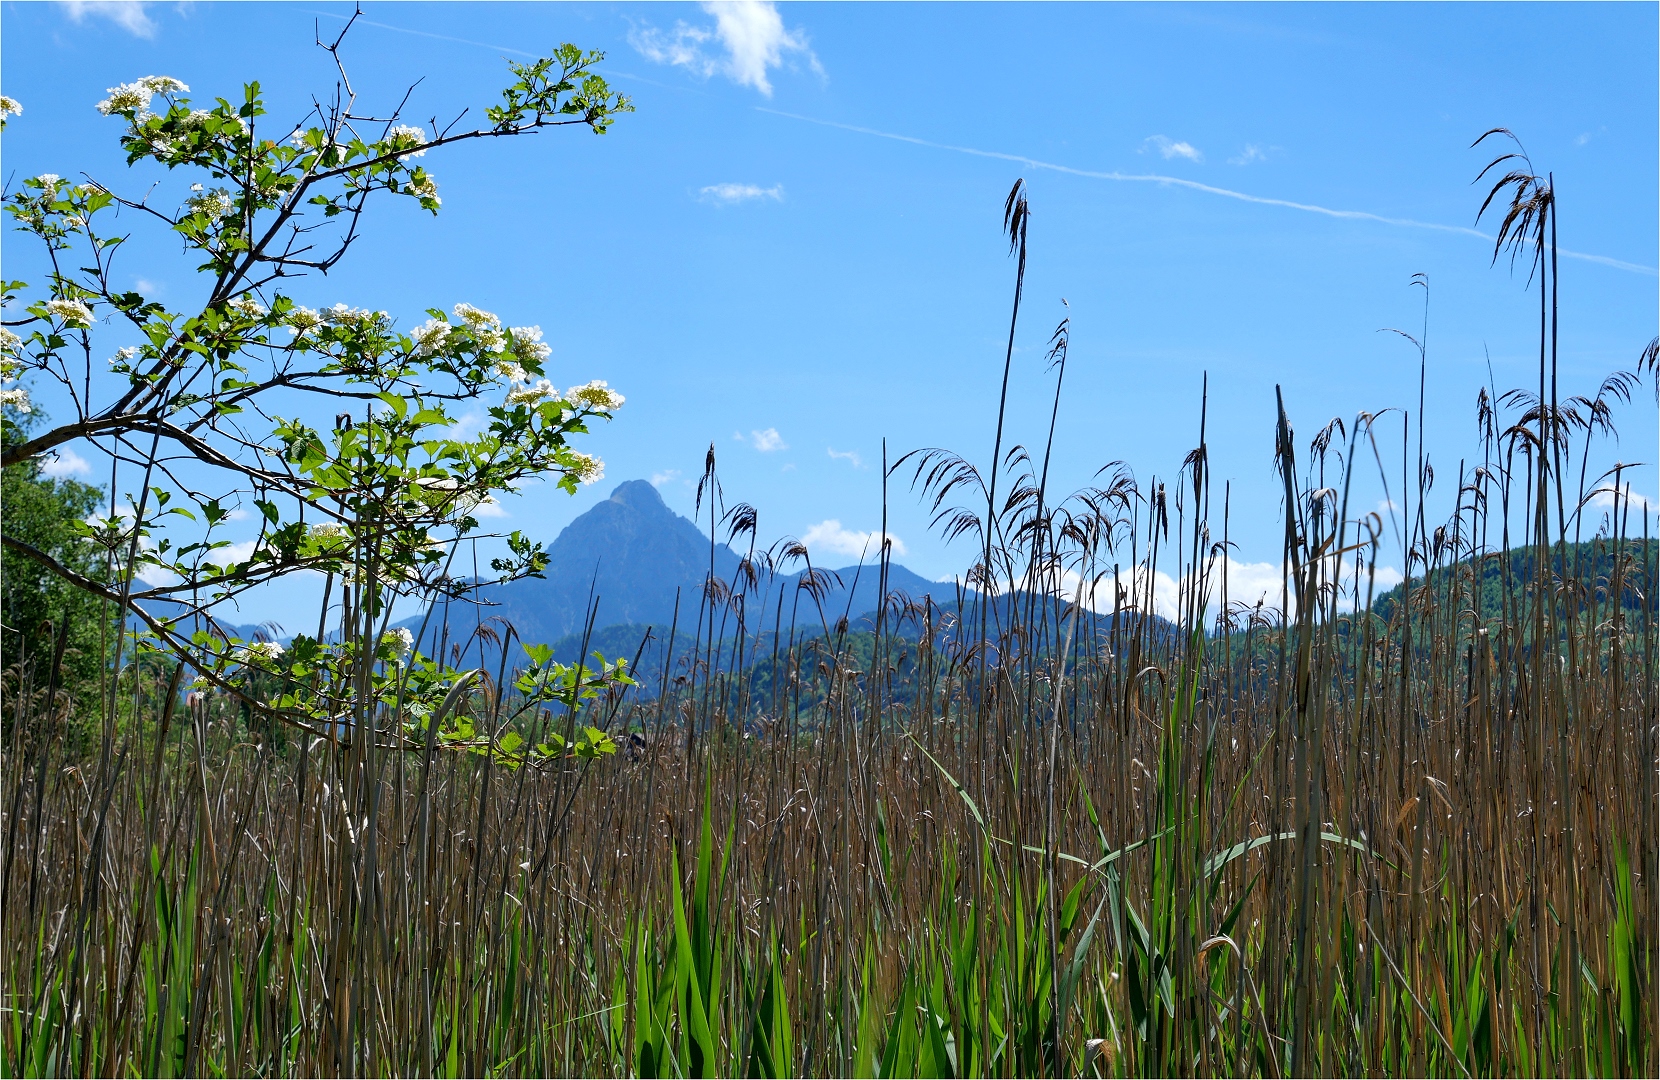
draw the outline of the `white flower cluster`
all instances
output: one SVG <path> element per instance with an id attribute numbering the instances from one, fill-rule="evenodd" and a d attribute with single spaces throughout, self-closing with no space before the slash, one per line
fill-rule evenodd
<path id="1" fill-rule="evenodd" d="M 192 190 L 199 193 L 187 198 L 185 206 L 193 213 L 200 213 L 212 219 L 217 219 L 227 215 L 235 208 L 228 190 L 223 188 L 216 188 L 203 192 L 200 184 L 192 186 Z"/>
<path id="2" fill-rule="evenodd" d="M 604 462 L 596 456 L 573 451 L 571 456 L 575 459 L 569 470 L 585 485 L 590 485 L 599 481 L 604 478 Z"/>
<path id="3" fill-rule="evenodd" d="M 44 191 L 49 192 L 55 192 L 56 188 L 62 183 L 62 178 L 57 174 L 46 172 L 34 178 Z"/>
<path id="4" fill-rule="evenodd" d="M 423 176 L 417 180 L 410 181 L 406 186 L 406 193 L 418 199 L 429 198 L 441 206 L 442 200 L 438 195 L 436 182 L 429 176 Z"/>
<path id="5" fill-rule="evenodd" d="M 400 125 L 392 128 L 383 141 L 388 149 L 394 151 L 410 151 L 401 155 L 405 158 L 418 158 L 426 153 L 425 149 L 419 149 L 426 143 L 425 130 L 419 127 Z"/>
<path id="6" fill-rule="evenodd" d="M 382 643 L 390 646 L 396 657 L 401 660 L 411 651 L 413 644 L 413 634 L 408 628 L 398 627 L 382 635 Z"/>
<path id="7" fill-rule="evenodd" d="M 248 318 L 255 319 L 263 318 L 268 313 L 266 308 L 251 294 L 244 293 L 230 300 L 227 305 L 232 310 Z"/>
<path id="8" fill-rule="evenodd" d="M 495 315 L 466 303 L 457 303 L 453 310 L 455 316 L 463 322 L 468 330 L 481 347 L 487 350 L 499 349 L 503 342 L 500 319 Z"/>
<path id="9" fill-rule="evenodd" d="M 281 659 L 284 651 L 281 645 L 275 642 L 267 641 L 261 642 L 255 641 L 239 647 L 234 654 L 244 662 L 259 660 L 274 662 Z"/>
<path id="10" fill-rule="evenodd" d="M 33 410 L 27 391 L 21 387 L 0 389 L 0 407 L 13 408 L 26 415 Z M 22 366 L 18 360 L 4 357 L 0 362 L 0 386 L 15 379 Z"/>
<path id="11" fill-rule="evenodd" d="M 388 313 L 384 311 L 372 311 L 368 309 L 353 308 L 343 303 L 338 303 L 322 312 L 322 320 L 335 326 L 371 329 L 385 325 L 389 318 Z"/>
<path id="12" fill-rule="evenodd" d="M 76 300 L 54 299 L 46 302 L 45 307 L 49 314 L 64 321 L 67 325 L 83 327 L 89 326 L 93 318 L 92 310 L 83 302 Z"/>
<path id="13" fill-rule="evenodd" d="M 516 386 L 507 393 L 506 402 L 510 405 L 537 405 L 544 401 L 557 398 L 557 391 L 547 379 L 542 379 L 531 385 Z"/>
<path id="14" fill-rule="evenodd" d="M 210 110 L 194 109 L 180 119 L 177 125 L 182 132 L 189 132 L 200 128 L 214 115 Z M 227 128 L 240 132 L 241 126 L 238 118 L 229 117 L 221 128 Z"/>
<path id="15" fill-rule="evenodd" d="M 22 106 L 14 99 L 8 96 L 0 94 L 0 120 L 9 115 L 21 115 L 23 111 Z"/>
<path id="16" fill-rule="evenodd" d="M 22 339 L 8 328 L 0 327 L 0 354 L 9 355 L 17 355 L 21 352 Z"/>
<path id="17" fill-rule="evenodd" d="M 539 363 L 546 360 L 551 354 L 551 347 L 542 341 L 543 333 L 539 325 L 538 326 L 514 327 L 508 330 L 512 340 L 514 353 L 523 360 Z"/>
<path id="18" fill-rule="evenodd" d="M 320 540 L 330 540 L 339 538 L 344 535 L 344 531 L 339 524 L 332 522 L 324 522 L 310 526 L 308 532 L 312 538 Z"/>
<path id="19" fill-rule="evenodd" d="M 518 362 L 507 358 L 503 358 L 496 361 L 494 368 L 497 374 L 507 379 L 510 384 L 516 385 L 528 382 L 530 377 L 525 368 Z"/>
<path id="20" fill-rule="evenodd" d="M 579 406 L 601 412 L 609 412 L 619 408 L 625 403 L 625 397 L 619 393 L 608 388 L 607 382 L 603 380 L 595 380 L 586 384 L 568 389 L 565 394 L 565 399 Z"/>
<path id="21" fill-rule="evenodd" d="M 297 304 L 284 316 L 283 321 L 298 339 L 314 330 L 327 325 L 361 329 L 382 329 L 389 323 L 388 312 L 354 308 L 342 303 L 338 303 L 320 312 Z"/>
<path id="22" fill-rule="evenodd" d="M 140 356 L 142 351 L 139 347 L 133 346 L 119 348 L 109 361 L 112 371 L 130 371 L 132 362 Z"/>
<path id="23" fill-rule="evenodd" d="M 296 305 L 284 315 L 284 322 L 297 338 L 302 337 L 323 324 L 324 320 L 318 312 L 302 305 Z"/>
<path id="24" fill-rule="evenodd" d="M 450 334 L 451 328 L 450 323 L 430 318 L 427 322 L 411 331 L 411 337 L 415 344 L 415 356 L 433 356 L 442 350 Z"/>
<path id="25" fill-rule="evenodd" d="M 105 116 L 129 111 L 137 113 L 147 109 L 154 95 L 188 92 L 189 87 L 180 81 L 166 76 L 148 76 L 138 80 L 107 89 L 108 98 L 98 103 L 97 110 Z"/>

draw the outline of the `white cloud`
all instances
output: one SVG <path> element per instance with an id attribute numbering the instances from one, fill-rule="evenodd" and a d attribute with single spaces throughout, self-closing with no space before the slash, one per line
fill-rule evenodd
<path id="1" fill-rule="evenodd" d="M 1608 514 L 1615 510 L 1617 494 L 1620 513 L 1623 517 L 1628 507 L 1640 514 L 1647 514 L 1652 501 L 1645 495 L 1634 491 L 1631 484 L 1628 482 L 1623 485 L 1623 489 L 1616 489 L 1613 484 L 1606 484 L 1590 493 L 1585 505 Z"/>
<path id="2" fill-rule="evenodd" d="M 860 558 L 873 559 L 880 555 L 881 533 L 845 529 L 837 519 L 828 519 L 808 528 L 801 538 L 801 543 L 811 551 Z M 908 552 L 902 541 L 890 533 L 886 537 L 891 543 L 891 553 L 895 556 L 903 556 Z"/>
<path id="3" fill-rule="evenodd" d="M 655 487 L 661 487 L 672 482 L 681 475 L 680 470 L 674 469 L 670 469 L 654 473 L 650 479 L 650 483 Z"/>
<path id="4" fill-rule="evenodd" d="M 160 295 L 165 291 L 161 285 L 144 278 L 137 278 L 134 282 L 134 288 L 141 294 L 147 297 L 152 297 Z"/>
<path id="5" fill-rule="evenodd" d="M 776 5 L 768 0 L 727 0 L 702 3 L 702 9 L 716 19 L 714 27 L 694 26 L 679 20 L 670 32 L 649 25 L 632 27 L 628 36 L 629 44 L 652 62 L 686 67 L 706 78 L 719 72 L 740 86 L 749 85 L 770 98 L 773 89 L 766 72 L 784 65 L 786 54 L 801 54 L 813 71 L 823 72 L 803 30 L 786 31 Z M 712 56 L 705 52 L 705 46 L 717 40 L 725 56 Z"/>
<path id="6" fill-rule="evenodd" d="M 72 449 L 60 448 L 54 452 L 54 456 L 43 465 L 41 470 L 42 474 L 51 479 L 59 479 L 79 475 L 90 475 L 92 466 Z"/>
<path id="7" fill-rule="evenodd" d="M 1145 140 L 1141 152 L 1145 152 L 1149 145 L 1156 149 L 1164 159 L 1168 160 L 1180 157 L 1196 163 L 1202 162 L 1204 157 L 1202 152 L 1186 141 L 1175 142 L 1162 134 L 1152 136 Z"/>
<path id="8" fill-rule="evenodd" d="M 753 184 L 721 183 L 702 188 L 699 193 L 705 200 L 721 205 L 730 205 L 757 199 L 770 198 L 776 201 L 783 201 L 783 188 L 781 184 L 776 184 L 768 189 Z"/>
<path id="9" fill-rule="evenodd" d="M 761 452 L 773 452 L 789 449 L 776 428 L 770 428 L 762 430 L 752 430 L 750 434 L 750 442 L 754 449 Z"/>
<path id="10" fill-rule="evenodd" d="M 453 419 L 445 431 L 445 436 L 449 439 L 460 442 L 473 440 L 483 433 L 487 428 L 490 418 L 484 407 L 472 406 Z"/>
<path id="11" fill-rule="evenodd" d="M 841 452 L 837 451 L 833 448 L 827 448 L 829 457 L 833 459 L 846 460 L 856 469 L 864 467 L 862 457 L 855 451 L 849 451 Z"/>
<path id="12" fill-rule="evenodd" d="M 1268 160 L 1268 153 L 1264 148 L 1256 144 L 1247 144 L 1239 154 L 1228 159 L 1229 163 L 1240 166 L 1248 165 L 1254 162 L 1264 161 Z"/>
<path id="13" fill-rule="evenodd" d="M 257 540 L 249 540 L 229 544 L 223 547 L 217 548 L 206 556 L 211 561 L 221 566 L 244 563 L 251 557 L 257 546 Z"/>
<path id="14" fill-rule="evenodd" d="M 104 19 L 112 22 L 138 37 L 149 39 L 155 35 L 158 26 L 149 18 L 146 8 L 150 5 L 142 0 L 60 0 L 60 5 L 66 12 L 73 23 L 80 24 L 93 17 Z"/>
<path id="15" fill-rule="evenodd" d="M 471 510 L 471 515 L 477 518 L 506 518 L 510 516 L 494 495 L 487 495 L 484 500 Z"/>
<path id="16" fill-rule="evenodd" d="M 172 572 L 162 567 L 151 565 L 145 565 L 139 569 L 135 576 L 142 582 L 151 587 L 159 587 L 176 583 L 178 579 Z"/>
<path id="17" fill-rule="evenodd" d="M 1150 590 L 1153 613 L 1173 621 L 1179 617 L 1185 591 L 1191 586 L 1192 574 L 1184 575 L 1180 582 L 1163 570 L 1156 572 L 1149 581 L 1147 568 L 1140 565 L 1115 578 L 1110 572 L 1085 585 L 1081 598 L 1085 606 L 1099 613 L 1111 613 L 1117 604 L 1122 608 L 1146 610 Z M 1279 563 L 1243 562 L 1229 557 L 1226 564 L 1229 608 L 1255 607 L 1260 600 L 1263 611 L 1277 620 L 1279 616 L 1283 575 Z M 1214 626 L 1221 599 L 1221 567 L 1214 558 L 1208 565 L 1206 583 L 1206 626 Z M 1352 555 L 1343 560 L 1340 586 L 1346 603 L 1340 610 L 1353 602 L 1356 566 Z M 1379 595 L 1401 582 L 1403 576 L 1394 567 L 1377 566 L 1373 594 Z M 1079 576 L 1071 570 L 1063 575 L 1060 591 L 1068 601 L 1078 594 Z M 1360 587 L 1364 601 L 1367 584 L 1362 563 Z M 1005 581 L 994 590 L 1000 594 L 1008 587 Z M 1295 611 L 1295 591 L 1293 585 L 1290 601 Z M 1125 591 L 1122 600 L 1116 599 L 1119 587 Z"/>

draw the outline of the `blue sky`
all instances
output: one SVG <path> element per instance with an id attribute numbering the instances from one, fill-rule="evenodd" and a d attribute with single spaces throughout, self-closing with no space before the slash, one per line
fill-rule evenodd
<path id="1" fill-rule="evenodd" d="M 389 105 L 417 78 L 413 115 L 480 109 L 506 83 L 504 62 L 569 41 L 610 54 L 603 70 L 637 105 L 603 138 L 568 131 L 430 154 L 445 204 L 439 219 L 387 203 L 342 271 L 295 289 L 304 303 L 383 307 L 412 322 L 424 308 L 467 301 L 546 330 L 554 382 L 604 378 L 629 398 L 616 420 L 583 447 L 606 459 L 607 480 L 575 497 L 536 487 L 505 503 L 506 524 L 548 539 L 622 479 L 653 478 L 671 506 L 688 514 L 705 449 L 713 441 L 727 498 L 758 506 L 762 536 L 810 536 L 819 560 L 839 565 L 881 518 L 880 454 L 944 445 L 983 462 L 990 455 L 1014 267 L 999 232 L 1003 199 L 1017 176 L 1031 185 L 1031 259 L 1009 403 L 1011 440 L 1041 445 L 1053 387 L 1041 359 L 1050 331 L 1069 314 L 1074 342 L 1055 446 L 1060 486 L 1084 485 L 1100 465 L 1122 459 L 1143 479 L 1173 476 L 1197 437 L 1201 379 L 1209 372 L 1212 470 L 1233 485 L 1232 535 L 1243 563 L 1276 562 L 1281 531 L 1272 462 L 1275 384 L 1304 440 L 1332 417 L 1416 404 L 1417 353 L 1383 327 L 1421 328 L 1424 300 L 1411 275 L 1430 278 L 1428 449 L 1438 474 L 1439 513 L 1449 511 L 1459 458 L 1478 453 L 1474 403 L 1489 370 L 1500 391 L 1536 379 L 1536 301 L 1471 229 L 1481 196 L 1471 182 L 1491 155 L 1469 144 L 1489 127 L 1509 126 L 1558 183 L 1563 251 L 1561 282 L 1564 393 L 1592 392 L 1607 372 L 1632 365 L 1657 328 L 1657 30 L 1655 5 L 618 5 L 368 4 L 344 51 L 362 100 Z M 117 125 L 93 110 L 105 87 L 151 73 L 179 77 L 206 99 L 259 78 L 279 118 L 333 88 L 333 68 L 312 37 L 340 26 L 349 4 L 3 4 L 4 89 L 27 109 L 5 132 L 6 182 L 42 171 L 120 181 Z M 934 578 L 960 571 L 972 555 L 930 536 L 925 508 L 898 478 L 890 487 L 890 526 L 911 568 Z M 1656 414 L 1648 386 L 1616 415 L 1622 436 L 1592 466 L 1637 461 L 1636 492 L 1655 496 Z M 151 247 L 126 267 L 171 304 L 194 298 L 190 267 L 167 247 Z M 7 277 L 30 277 L 33 254 L 10 232 L 3 238 Z M 293 593 L 246 616 L 299 620 Z"/>

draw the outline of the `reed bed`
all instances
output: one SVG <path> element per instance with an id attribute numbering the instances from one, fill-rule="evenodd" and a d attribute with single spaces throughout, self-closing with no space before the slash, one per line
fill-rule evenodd
<path id="1" fill-rule="evenodd" d="M 1542 390 L 1507 428 L 1487 394 L 1480 405 L 1482 466 L 1463 469 L 1452 515 L 1426 520 L 1427 466 L 1403 464 L 1400 521 L 1351 514 L 1347 501 L 1383 421 L 1367 415 L 1299 440 L 1283 407 L 1273 425 L 1286 517 L 1285 582 L 1276 606 L 1231 601 L 1227 582 L 1228 491 L 1213 492 L 1201 410 L 1196 448 L 1173 480 L 1138 484 L 1120 469 L 1105 486 L 1051 500 L 1045 458 L 997 440 L 995 477 L 941 452 L 901 460 L 886 477 L 915 482 L 948 531 L 972 536 L 983 557 L 954 607 L 893 597 L 867 626 L 817 608 L 811 574 L 788 597 L 767 591 L 798 546 L 757 551 L 752 511 L 716 506 L 710 523 L 749 551 L 738 576 L 689 599 L 672 636 L 693 645 L 655 686 L 615 687 L 568 710 L 517 710 L 513 635 L 455 706 L 487 742 L 448 751 L 390 714 L 360 741 L 284 732 L 225 699 L 183 701 L 179 667 L 162 656 L 110 671 L 103 738 L 70 742 L 60 657 L 25 657 L 7 672 L 0 1059 L 7 1074 L 144 1075 L 1654 1075 L 1656 1068 L 1655 543 L 1630 533 L 1629 506 L 1589 522 L 1590 481 L 1564 499 L 1585 420 Z M 616 752 L 523 761 L 513 747 L 582 726 L 608 733 Z M 1374 577 L 1391 528 L 1404 532 L 1408 581 L 1381 605 Z M 1154 618 L 1159 573 L 1178 583 L 1175 618 Z M 1024 267 L 1024 219 L 1011 194 L 1009 228 Z"/>

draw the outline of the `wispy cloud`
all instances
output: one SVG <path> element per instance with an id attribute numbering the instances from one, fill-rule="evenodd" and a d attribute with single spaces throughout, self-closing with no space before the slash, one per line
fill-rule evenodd
<path id="1" fill-rule="evenodd" d="M 776 428 L 769 428 L 762 430 L 751 430 L 749 441 L 755 450 L 762 452 L 774 452 L 789 449 Z"/>
<path id="2" fill-rule="evenodd" d="M 837 451 L 833 448 L 827 448 L 829 458 L 848 461 L 854 468 L 859 469 L 865 467 L 862 458 L 856 451 Z"/>
<path id="3" fill-rule="evenodd" d="M 158 28 L 146 11 L 149 4 L 143 0 L 60 0 L 60 5 L 73 23 L 81 24 L 90 19 L 100 19 L 112 22 L 136 36 L 147 39 L 153 38 Z"/>
<path id="4" fill-rule="evenodd" d="M 1229 163 L 1238 166 L 1244 166 L 1256 162 L 1268 160 L 1268 151 L 1259 145 L 1254 143 L 1246 145 L 1240 154 L 1228 158 Z"/>
<path id="5" fill-rule="evenodd" d="M 1203 153 L 1187 141 L 1174 141 L 1163 134 L 1151 136 L 1144 141 L 1140 152 L 1145 152 L 1150 147 L 1157 150 L 1165 160 L 1181 158 L 1200 164 L 1204 159 Z"/>
<path id="6" fill-rule="evenodd" d="M 873 559 L 880 555 L 881 532 L 851 530 L 843 527 L 838 519 L 828 519 L 810 527 L 801 537 L 802 544 L 813 552 L 842 555 L 847 557 Z M 896 556 L 904 556 L 908 550 L 899 538 L 890 533 L 886 537 L 891 543 L 891 553 Z"/>
<path id="7" fill-rule="evenodd" d="M 650 477 L 650 483 L 654 486 L 659 488 L 674 481 L 679 478 L 681 474 L 680 470 L 674 469 L 670 469 L 655 473 Z"/>
<path id="8" fill-rule="evenodd" d="M 58 479 L 81 475 L 90 475 L 92 466 L 74 450 L 59 447 L 41 468 L 42 474 L 51 479 Z"/>
<path id="9" fill-rule="evenodd" d="M 786 118 L 939 150 L 1016 163 L 1032 168 L 1085 178 L 1121 182 L 1151 183 L 1197 191 L 1254 204 L 1284 208 L 1340 219 L 1369 221 L 1394 226 L 1429 230 L 1474 237 L 1491 244 L 1495 237 L 1477 229 L 1386 216 L 1364 211 L 1334 209 L 1313 204 L 1254 195 L 1183 178 L 1165 175 L 1086 170 L 1019 155 L 941 143 L 910 136 L 756 106 L 757 110 Z M 1558 248 L 1559 255 L 1655 277 L 1656 268 L 1602 256 Z"/>
<path id="10" fill-rule="evenodd" d="M 787 30 L 775 5 L 769 0 L 729 0 L 701 4 L 704 11 L 715 18 L 714 26 L 689 24 L 679 20 L 670 31 L 649 25 L 633 25 L 627 38 L 631 46 L 652 62 L 685 67 L 706 78 L 719 73 L 741 86 L 747 85 L 770 97 L 773 89 L 768 76 L 769 69 L 782 67 L 791 54 L 799 54 L 816 73 L 823 70 L 803 30 Z M 706 48 L 716 42 L 724 55 L 710 55 Z"/>
<path id="11" fill-rule="evenodd" d="M 780 183 L 766 189 L 754 184 L 720 183 L 702 188 L 700 194 L 705 200 L 721 205 L 730 205 L 757 199 L 769 198 L 775 201 L 783 201 L 783 187 Z"/>

